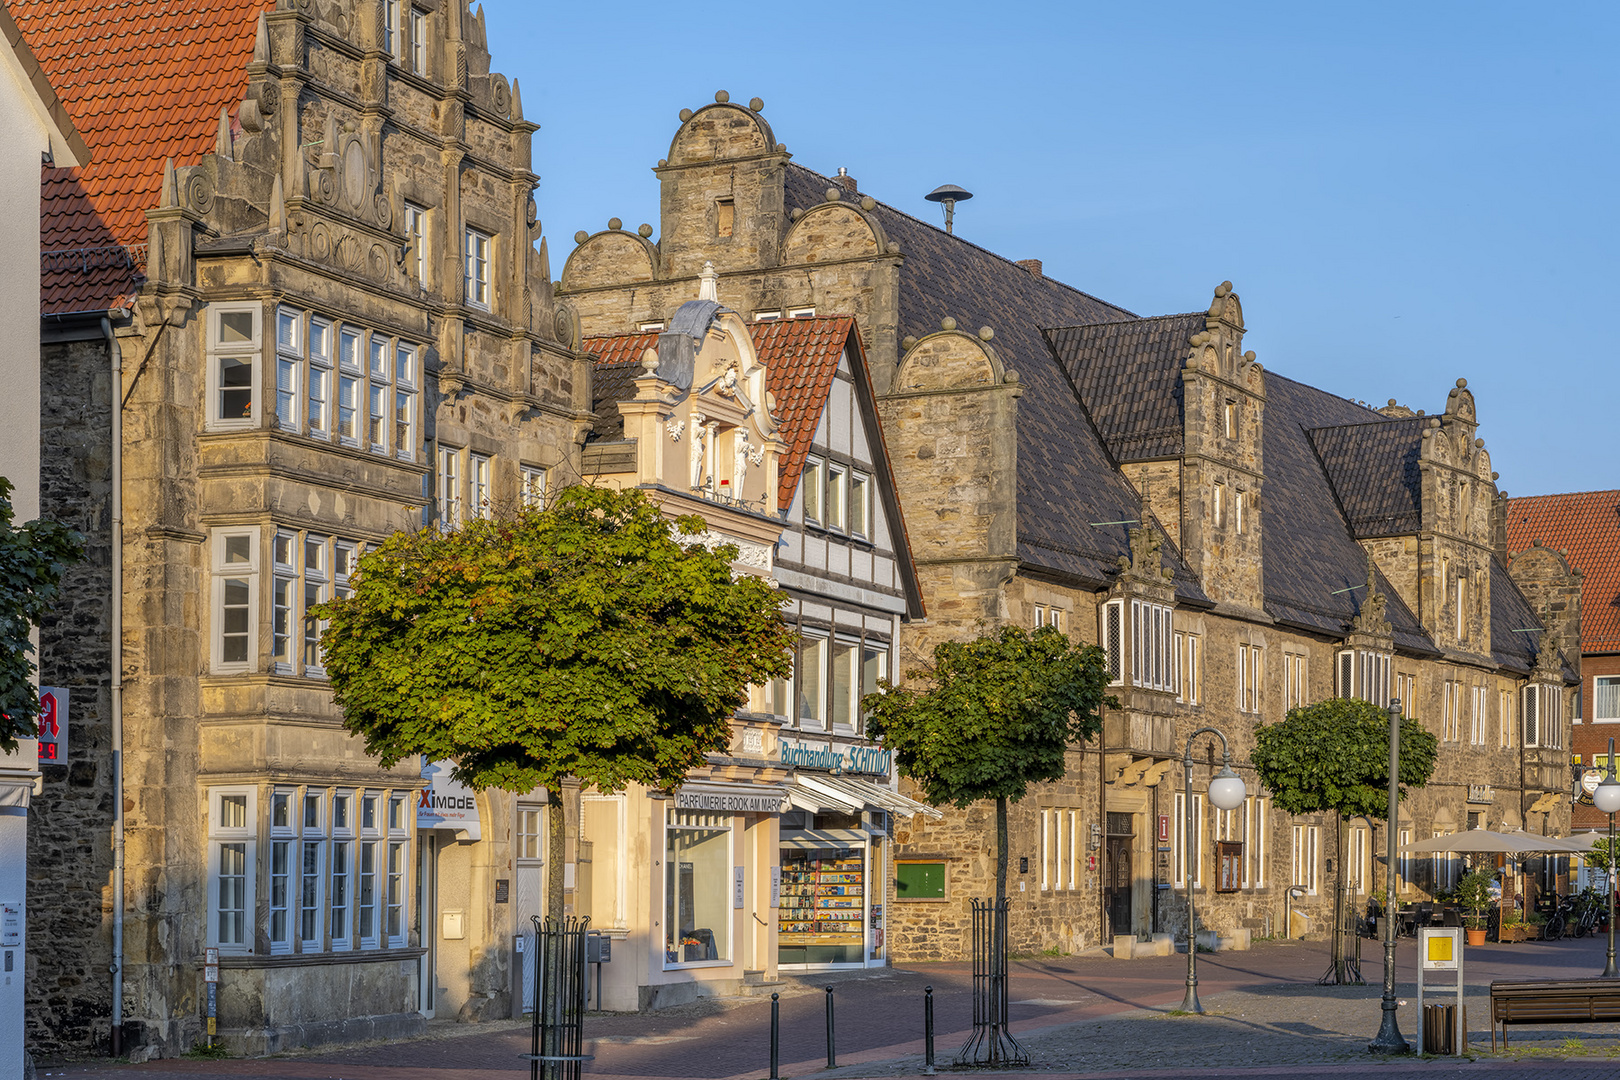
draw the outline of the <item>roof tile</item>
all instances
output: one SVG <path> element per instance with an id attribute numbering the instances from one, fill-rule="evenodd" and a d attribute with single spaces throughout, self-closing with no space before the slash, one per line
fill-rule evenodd
<path id="1" fill-rule="evenodd" d="M 1582 650 L 1589 653 L 1620 650 L 1620 490 L 1599 491 L 1514 498 L 1508 499 L 1507 539 L 1510 551 L 1522 551 L 1537 544 L 1567 552 L 1567 561 L 1583 573 L 1581 609 Z"/>

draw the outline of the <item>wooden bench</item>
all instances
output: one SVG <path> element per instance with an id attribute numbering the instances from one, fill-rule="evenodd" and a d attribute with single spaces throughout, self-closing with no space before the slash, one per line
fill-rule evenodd
<path id="1" fill-rule="evenodd" d="M 1507 1046 L 1507 1025 L 1533 1023 L 1568 1023 L 1620 1021 L 1620 979 L 1587 979 L 1583 980 L 1495 981 L 1489 985 L 1492 1017 L 1492 1049 L 1495 1050 L 1497 1025 L 1501 1025 L 1503 1046 Z"/>

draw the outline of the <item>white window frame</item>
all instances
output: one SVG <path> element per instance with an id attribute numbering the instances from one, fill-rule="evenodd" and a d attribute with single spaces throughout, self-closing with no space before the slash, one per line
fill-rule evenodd
<path id="1" fill-rule="evenodd" d="M 407 947 L 411 923 L 411 823 L 413 819 L 409 799 L 406 794 L 394 792 L 389 794 L 385 805 L 387 832 L 381 851 L 384 861 L 380 868 L 384 888 L 380 906 L 382 923 L 379 927 L 379 936 L 385 936 L 389 948 Z M 397 907 L 399 914 L 396 928 L 394 921 L 394 911 Z"/>
<path id="2" fill-rule="evenodd" d="M 1596 724 L 1609 724 L 1620 723 L 1620 675 L 1594 675 L 1590 722 Z"/>
<path id="3" fill-rule="evenodd" d="M 1173 656 L 1173 607 L 1139 600 L 1131 600 L 1131 618 L 1132 684 L 1146 689 L 1174 691 L 1175 683 Z"/>
<path id="4" fill-rule="evenodd" d="M 327 817 L 326 794 L 322 788 L 308 788 L 303 792 L 300 804 L 297 871 L 298 889 L 298 915 L 296 936 L 301 954 L 324 951 L 329 915 L 326 905 L 327 841 L 326 825 Z M 314 936 L 306 936 L 304 930 L 306 920 Z M 308 816 L 311 809 L 315 812 L 313 825 Z M 308 861 L 313 854 L 313 870 Z"/>
<path id="5" fill-rule="evenodd" d="M 1259 714 L 1263 707 L 1262 690 L 1263 670 L 1262 646 L 1244 642 L 1238 644 L 1238 665 L 1236 682 L 1238 711 L 1244 713 Z"/>
<path id="6" fill-rule="evenodd" d="M 260 363 L 263 343 L 263 306 L 256 304 L 220 304 L 210 305 L 206 322 L 208 362 L 206 376 L 207 411 L 206 428 L 210 431 L 252 430 L 260 425 L 262 392 Z M 223 415 L 222 394 L 226 391 L 222 384 L 220 364 L 227 359 L 249 361 L 249 381 L 245 389 L 249 395 L 248 416 L 228 418 Z M 251 313 L 251 340 L 244 342 L 221 343 L 220 338 L 223 315 L 243 313 Z"/>
<path id="7" fill-rule="evenodd" d="M 824 459 L 815 455 L 807 456 L 802 472 L 800 488 L 803 495 L 802 517 L 806 523 L 822 526 L 825 513 L 825 485 L 826 467 Z"/>
<path id="8" fill-rule="evenodd" d="M 727 956 L 712 960 L 671 962 L 661 944 L 659 950 L 663 955 L 661 967 L 665 970 L 697 968 L 730 967 L 738 963 L 739 944 L 736 929 L 727 927 Z M 727 852 L 725 866 L 737 867 L 737 829 L 735 819 L 721 815 L 704 815 L 728 822 L 725 826 L 713 826 L 712 831 L 724 831 L 727 836 Z M 663 861 L 669 849 L 668 833 L 670 829 L 682 827 L 671 820 L 678 813 L 694 814 L 690 811 L 680 812 L 673 810 L 673 801 L 663 804 L 671 808 L 663 813 L 664 821 L 660 835 L 664 842 L 659 849 L 659 862 Z M 660 919 L 666 917 L 669 906 L 667 873 L 661 873 L 657 875 Z M 685 828 L 711 828 L 687 823 Z M 677 956 L 682 954 L 677 944 Z"/>
<path id="9" fill-rule="evenodd" d="M 313 585 L 319 604 L 331 599 L 332 576 L 331 571 L 332 561 L 331 538 L 305 533 L 299 546 L 301 579 L 299 593 L 299 664 L 305 677 L 325 678 L 324 662 L 320 652 L 319 640 L 327 621 L 318 619 L 311 613 L 310 590 Z M 312 632 L 314 654 L 311 660 Z"/>
<path id="10" fill-rule="evenodd" d="M 1187 881 L 1187 869 L 1190 859 L 1193 869 L 1193 887 L 1200 890 L 1204 888 L 1202 873 L 1205 829 L 1203 796 L 1199 793 L 1193 793 L 1194 845 L 1190 853 L 1186 841 L 1186 792 L 1176 792 L 1174 798 L 1174 819 L 1172 823 L 1174 888 L 1185 888 Z"/>
<path id="11" fill-rule="evenodd" d="M 356 843 L 354 857 L 354 912 L 353 935 L 362 950 L 380 948 L 384 938 L 382 931 L 385 917 L 384 892 L 386 847 L 385 808 L 386 793 L 370 790 L 357 792 Z M 369 935 L 362 930 L 364 916 L 369 913 L 371 920 L 371 929 Z M 364 869 L 366 853 L 371 856 L 371 869 L 368 882 Z M 371 891 L 369 906 L 363 902 L 364 888 L 369 883 Z M 366 821 L 367 811 L 372 815 L 370 825 Z"/>
<path id="12" fill-rule="evenodd" d="M 439 529 L 444 532 L 454 531 L 463 521 L 463 505 L 460 448 L 439 445 L 436 478 L 436 500 Z"/>
<path id="13" fill-rule="evenodd" d="M 826 481 L 823 505 L 825 514 L 824 527 L 841 532 L 846 530 L 847 516 L 847 485 L 848 467 L 838 462 L 828 461 L 826 465 Z"/>
<path id="14" fill-rule="evenodd" d="M 261 533 L 259 526 L 233 526 L 216 528 L 210 538 L 212 578 L 210 610 L 210 670 L 216 674 L 238 674 L 258 670 L 259 626 L 259 582 Z M 246 577 L 247 581 L 247 624 L 245 661 L 228 661 L 224 660 L 224 607 L 226 582 Z M 244 536 L 247 540 L 248 560 L 246 564 L 226 563 L 227 539 Z"/>
<path id="15" fill-rule="evenodd" d="M 872 493 L 873 485 L 871 476 L 859 470 L 851 470 L 849 477 L 849 487 L 847 505 L 848 530 L 851 535 L 863 539 L 871 539 L 873 535 L 873 502 Z"/>
<path id="16" fill-rule="evenodd" d="M 1488 716 L 1488 702 L 1487 698 L 1488 688 L 1482 685 L 1477 685 L 1470 688 L 1471 709 L 1470 714 L 1470 744 L 1476 746 L 1485 746 Z"/>
<path id="17" fill-rule="evenodd" d="M 791 722 L 800 729 L 824 731 L 829 730 L 830 718 L 829 712 L 831 636 L 827 631 L 814 628 L 801 628 L 800 640 L 796 647 Z M 804 679 L 806 642 L 819 642 L 818 681 L 815 695 L 806 695 Z M 805 716 L 801 704 L 801 699 L 811 704 L 811 715 Z"/>
<path id="18" fill-rule="evenodd" d="M 428 76 L 428 12 L 413 6 L 409 10 L 410 27 L 411 71 L 415 74 L 424 78 Z"/>
<path id="19" fill-rule="evenodd" d="M 1309 704 L 1308 672 L 1308 655 L 1284 651 L 1284 712 L 1297 708 L 1303 707 Z"/>
<path id="20" fill-rule="evenodd" d="M 1107 667 L 1109 675 L 1109 685 L 1124 685 L 1127 677 L 1126 650 L 1127 635 L 1123 600 L 1110 600 L 1100 608 L 1099 641 L 1107 656 Z"/>
<path id="21" fill-rule="evenodd" d="M 464 232 L 464 299 L 468 306 L 485 311 L 492 310 L 492 286 L 491 271 L 493 236 L 468 225 Z"/>
<path id="22" fill-rule="evenodd" d="M 817 309 L 813 306 L 804 306 L 806 307 L 791 308 L 787 310 L 787 318 L 791 319 L 808 318 L 815 317 Z"/>
<path id="23" fill-rule="evenodd" d="M 425 249 L 428 231 L 428 209 L 409 201 L 405 201 L 403 207 L 403 217 L 404 233 L 410 252 L 408 257 L 412 270 L 411 277 L 420 286 L 426 289 L 427 283 L 426 274 L 427 262 Z"/>
<path id="24" fill-rule="evenodd" d="M 249 785 L 208 788 L 208 831 L 206 944 L 220 949 L 223 954 L 252 955 L 256 933 L 257 821 L 257 790 Z M 219 931 L 222 912 L 219 906 L 223 847 L 242 846 L 243 887 L 241 925 L 241 940 L 222 940 Z M 245 799 L 244 825 L 226 826 L 221 824 L 221 807 L 223 798 L 240 796 Z"/>
<path id="25" fill-rule="evenodd" d="M 475 519 L 490 519 L 493 515 L 493 460 L 490 456 L 471 452 L 468 462 L 468 506 L 471 517 Z"/>
<path id="26" fill-rule="evenodd" d="M 270 797 L 269 834 L 270 841 L 269 858 L 266 870 L 268 887 L 266 936 L 271 954 L 292 954 L 295 930 L 293 896 L 294 866 L 294 852 L 298 845 L 297 828 L 294 816 L 294 805 L 298 797 L 297 788 L 274 788 Z M 281 871 L 277 870 L 277 851 L 284 855 Z M 277 813 L 284 808 L 285 814 Z"/>
<path id="27" fill-rule="evenodd" d="M 775 310 L 757 311 L 753 313 L 751 320 L 755 322 L 780 321 L 784 315 L 782 309 L 773 309 Z"/>
<path id="28" fill-rule="evenodd" d="M 1318 826 L 1295 824 L 1292 831 L 1293 845 L 1291 860 L 1292 886 L 1306 889 L 1306 895 L 1317 895 L 1319 884 L 1319 867 L 1320 859 Z"/>
<path id="29" fill-rule="evenodd" d="M 306 350 L 307 354 L 305 415 L 307 432 L 313 438 L 329 441 L 335 428 L 335 385 L 333 373 L 334 360 L 332 355 L 336 329 L 333 321 L 311 314 L 307 320 Z"/>
<path id="30" fill-rule="evenodd" d="M 520 501 L 523 509 L 539 509 L 544 506 L 547 486 L 547 470 L 539 466 L 519 465 Z"/>
<path id="31" fill-rule="evenodd" d="M 1213 519 L 1215 527 L 1222 528 L 1225 524 L 1225 484 L 1217 481 L 1213 485 Z"/>
<path id="32" fill-rule="evenodd" d="M 382 48 L 393 60 L 399 60 L 401 51 L 402 15 L 402 0 L 383 0 L 383 35 Z"/>
<path id="33" fill-rule="evenodd" d="M 276 314 L 276 340 L 275 391 L 276 399 L 273 421 L 277 429 L 295 432 L 302 431 L 301 416 L 303 409 L 304 380 L 302 376 L 304 366 L 306 313 L 286 305 L 279 305 Z"/>

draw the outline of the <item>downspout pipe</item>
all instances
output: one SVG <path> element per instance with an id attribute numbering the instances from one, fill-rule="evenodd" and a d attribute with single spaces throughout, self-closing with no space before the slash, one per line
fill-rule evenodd
<path id="1" fill-rule="evenodd" d="M 117 308 L 99 321 L 109 347 L 111 375 L 110 398 L 111 537 L 110 582 L 110 688 L 112 783 L 114 810 L 113 849 L 113 924 L 112 929 L 110 1053 L 114 1058 L 123 1056 L 123 1023 L 125 887 L 125 820 L 122 763 L 123 747 L 122 669 L 122 419 L 123 393 L 121 348 L 114 334 L 110 316 L 124 314 Z"/>

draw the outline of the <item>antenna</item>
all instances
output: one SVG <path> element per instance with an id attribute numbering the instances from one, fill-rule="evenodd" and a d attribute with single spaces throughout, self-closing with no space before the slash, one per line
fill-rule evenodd
<path id="1" fill-rule="evenodd" d="M 938 203 L 943 203 L 945 212 L 945 224 L 947 233 L 952 235 L 955 204 L 960 201 L 965 201 L 973 197 L 972 193 L 958 186 L 950 184 L 943 184 L 924 196 L 926 200 Z"/>

